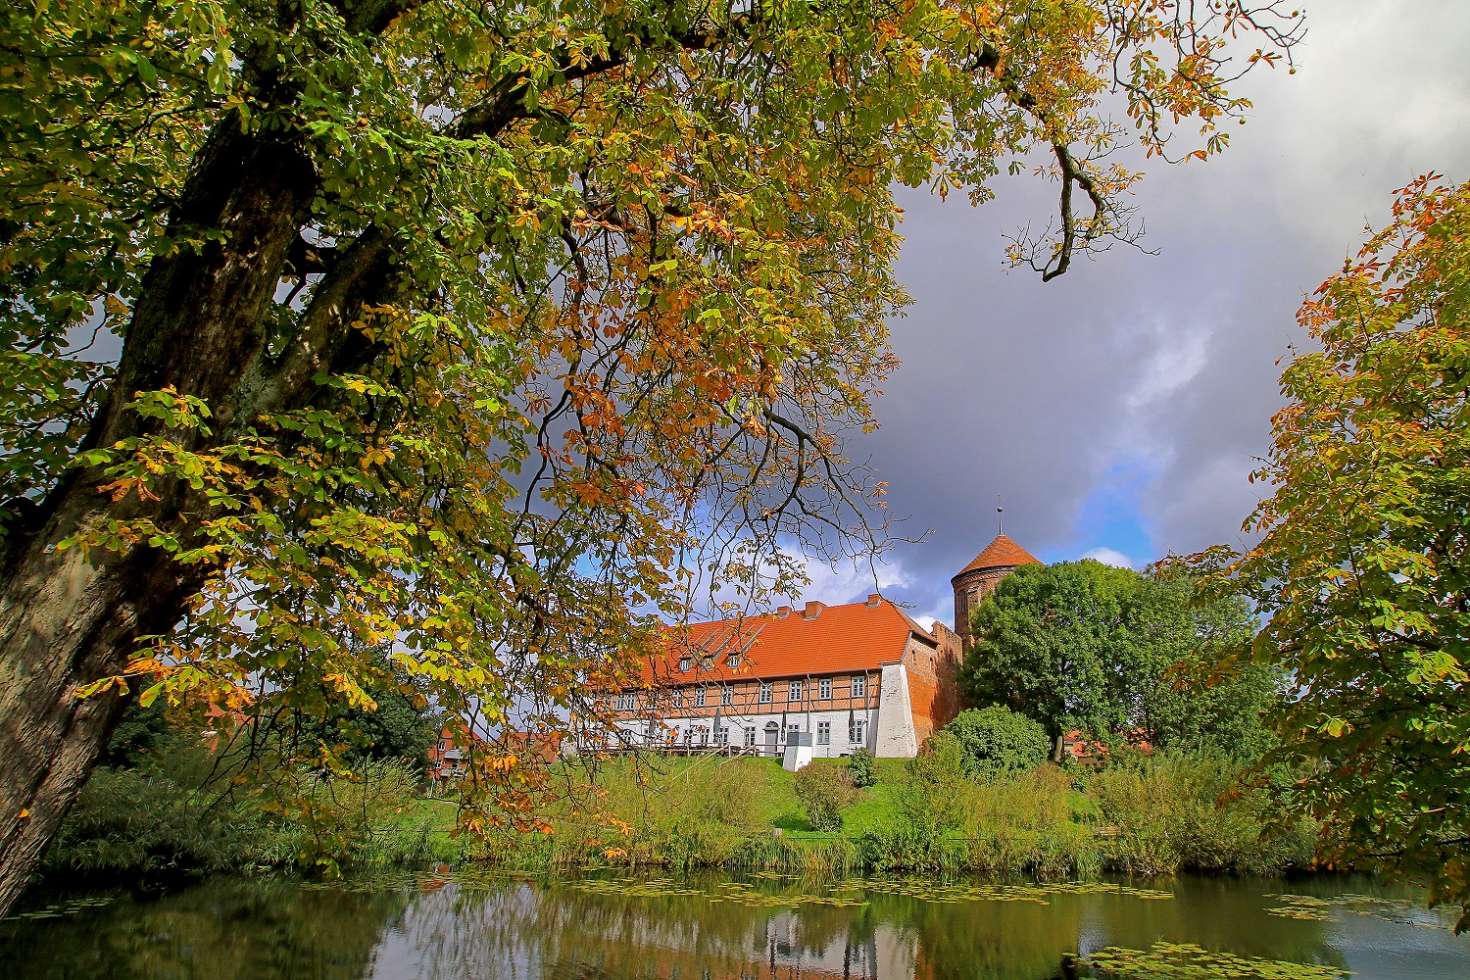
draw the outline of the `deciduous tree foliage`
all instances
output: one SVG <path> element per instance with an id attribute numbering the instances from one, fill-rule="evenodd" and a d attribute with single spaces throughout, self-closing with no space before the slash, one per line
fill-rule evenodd
<path id="1" fill-rule="evenodd" d="M 1328 857 L 1371 858 L 1432 877 L 1432 899 L 1470 907 L 1470 542 L 1470 223 L 1470 185 L 1446 187 L 1431 175 L 1399 191 L 1391 222 L 1315 292 L 1298 314 L 1312 345 L 1291 358 L 1280 380 L 1289 404 L 1274 417 L 1271 453 L 1254 477 L 1276 488 L 1245 524 L 1260 542 L 1245 554 L 1210 553 L 1201 562 L 1218 562 L 1218 587 L 1246 590 L 1269 621 L 1256 640 L 1258 657 L 1285 665 L 1295 682 L 1275 720 L 1285 759 L 1309 770 L 1285 801 L 1325 822 Z"/>
<path id="2" fill-rule="evenodd" d="M 512 6 L 443 0 L 21 0 L 0 14 L 2 380 L 0 387 L 0 910 L 9 905 L 104 741 L 125 689 L 145 699 L 203 697 L 250 716 L 372 704 L 364 683 L 400 671 L 424 679 L 441 708 L 532 734 L 478 753 L 466 826 L 533 825 L 534 751 L 593 688 L 627 668 L 660 614 L 680 616 L 690 583 L 734 579 L 750 593 L 792 582 L 775 540 L 865 532 L 864 510 L 881 488 L 840 458 L 840 436 L 872 424 L 868 398 L 891 363 L 884 320 L 904 299 L 890 269 L 898 245 L 895 183 L 962 190 L 982 202 L 995 173 L 1036 163 L 1062 190 L 1055 234 L 1014 243 L 1012 257 L 1054 277 L 1077 255 L 1132 236 L 1123 202 L 1138 175 L 1108 160 L 1126 132 L 1102 108 L 1111 92 L 1150 155 L 1204 157 L 1224 146 L 1223 124 L 1246 107 L 1226 86 L 1243 71 L 1290 51 L 1299 22 L 1276 2 L 1195 4 L 1158 0 L 739 0 L 537 0 Z M 1190 142 L 1174 151 L 1168 132 L 1185 119 Z M 363 656 L 392 641 L 391 665 Z"/>
<path id="3" fill-rule="evenodd" d="M 1265 718 L 1283 694 L 1285 678 L 1279 665 L 1252 661 L 1248 654 L 1255 626 L 1248 603 L 1239 595 L 1214 596 L 1201 591 L 1197 580 L 1172 561 L 1154 569 L 1142 581 L 1133 620 L 1144 661 L 1136 697 L 1135 720 L 1156 747 L 1257 761 L 1274 743 Z"/>
<path id="4" fill-rule="evenodd" d="M 1269 742 L 1263 716 L 1279 695 L 1282 684 L 1280 667 L 1240 662 L 1252 635 L 1250 612 L 1239 596 L 1200 596 L 1194 579 L 1173 563 L 1141 573 L 1088 560 L 1044 566 L 1023 566 L 1004 579 L 973 614 L 974 641 L 961 671 L 961 681 L 974 704 L 1003 704 L 1041 723 L 1060 754 L 1059 738 L 1074 729 L 1099 738 L 1135 732 L 1156 746 L 1256 758 Z"/>
<path id="5" fill-rule="evenodd" d="M 1136 572 L 1086 560 L 1078 562 L 1023 566 L 1007 576 L 975 610 L 971 626 L 974 639 L 959 675 L 970 701 L 979 705 L 1002 704 L 1041 723 L 1054 745 L 1054 758 L 1060 758 L 1062 736 L 1075 729 L 1088 734 L 1107 736 L 1129 725 L 1141 658 L 1131 627 L 1131 616 L 1140 585 Z"/>

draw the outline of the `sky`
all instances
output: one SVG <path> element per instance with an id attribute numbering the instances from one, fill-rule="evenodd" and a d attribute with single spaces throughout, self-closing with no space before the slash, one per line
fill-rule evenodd
<path id="1" fill-rule="evenodd" d="M 889 483 L 888 503 L 902 535 L 923 541 L 892 545 L 875 583 L 922 620 L 953 618 L 949 579 L 994 537 L 1000 495 L 1006 533 L 1046 562 L 1090 557 L 1140 567 L 1166 554 L 1246 541 L 1241 526 L 1261 492 L 1246 479 L 1269 445 L 1269 418 L 1280 405 L 1278 358 L 1303 337 L 1294 315 L 1301 301 L 1387 220 L 1394 190 L 1430 169 L 1462 182 L 1470 171 L 1470 0 L 1320 0 L 1305 3 L 1309 33 L 1296 51 L 1297 73 L 1257 70 L 1239 89 L 1256 103 L 1244 126 L 1232 126 L 1231 148 L 1209 162 L 1151 168 L 1135 195 L 1154 255 L 1118 248 L 1049 283 L 1004 263 L 1004 235 L 1027 223 L 1043 226 L 1054 205 L 1055 186 L 1030 177 L 1000 178 L 995 201 L 975 209 L 954 194 L 944 203 L 923 192 L 903 192 L 905 245 L 897 270 L 914 302 L 890 327 L 901 364 L 876 405 L 880 429 L 847 447 Z M 833 603 L 861 599 L 875 584 L 867 569 L 813 565 L 806 597 Z"/>

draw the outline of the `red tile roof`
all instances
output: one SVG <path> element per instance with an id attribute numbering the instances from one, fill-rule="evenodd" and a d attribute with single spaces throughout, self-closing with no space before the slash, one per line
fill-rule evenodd
<path id="1" fill-rule="evenodd" d="M 866 603 L 826 606 L 812 602 L 805 613 L 802 609 L 690 625 L 669 630 L 673 640 L 665 656 L 652 658 L 643 666 L 643 683 L 689 683 L 762 679 L 877 670 L 882 664 L 899 661 L 912 634 L 933 645 L 935 640 L 891 602 L 881 597 Z M 728 655 L 737 653 L 737 665 L 731 668 Z M 680 670 L 681 660 L 688 658 L 689 670 Z"/>
<path id="2" fill-rule="evenodd" d="M 998 535 L 967 565 L 954 578 L 972 571 L 1032 564 L 1041 564 L 1041 562 L 1003 533 Z"/>

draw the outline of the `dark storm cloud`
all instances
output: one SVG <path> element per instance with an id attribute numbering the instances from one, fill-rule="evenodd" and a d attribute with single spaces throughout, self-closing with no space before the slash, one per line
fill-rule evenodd
<path id="1" fill-rule="evenodd" d="M 1267 445 L 1268 419 L 1279 403 L 1276 359 L 1300 336 L 1293 317 L 1299 302 L 1362 241 L 1365 223 L 1384 223 L 1393 189 L 1429 169 L 1463 181 L 1470 170 L 1470 2 L 1309 4 L 1309 36 L 1298 52 L 1300 71 L 1253 74 L 1247 93 L 1258 106 L 1224 155 L 1204 165 L 1151 169 L 1137 196 L 1154 256 L 1118 249 L 1045 286 L 1031 273 L 1002 267 L 1002 233 L 1047 219 L 1054 188 L 1027 177 L 1002 180 L 997 201 L 980 209 L 905 193 L 907 244 L 898 270 L 916 302 L 894 325 L 894 344 L 903 362 L 878 405 L 881 431 L 854 446 L 891 483 L 890 502 L 910 533 L 934 531 L 924 544 L 895 546 L 886 585 L 918 613 L 947 616 L 949 579 L 994 534 L 994 495 L 1004 495 L 1007 532 L 1043 557 L 1075 557 L 1099 545 L 1117 548 L 1087 502 L 1104 493 L 1132 501 L 1142 536 L 1127 556 L 1137 562 L 1222 541 L 1234 543 L 1257 494 L 1245 477 Z M 849 576 L 823 576 L 813 591 L 842 591 Z"/>

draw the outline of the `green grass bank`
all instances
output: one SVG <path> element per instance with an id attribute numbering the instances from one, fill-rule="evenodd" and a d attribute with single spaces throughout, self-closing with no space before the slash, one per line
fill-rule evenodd
<path id="1" fill-rule="evenodd" d="M 1125 760 L 1098 771 L 1069 771 L 1050 764 L 1020 774 L 974 777 L 933 764 L 923 768 L 898 760 L 876 760 L 876 784 L 853 791 L 840 808 L 840 829 L 815 830 L 797 791 L 797 777 L 769 758 L 617 758 L 590 766 L 580 791 L 557 807 L 550 835 L 508 838 L 494 852 L 500 861 L 533 870 L 596 867 L 747 868 L 810 872 L 881 871 L 1085 878 L 1107 871 L 1145 876 L 1178 872 L 1275 874 L 1308 865 L 1315 841 L 1314 828 L 1304 823 L 1268 826 L 1267 789 L 1237 789 L 1238 765 L 1216 757 L 1163 755 Z M 813 766 L 845 767 L 841 760 L 820 760 Z"/>

